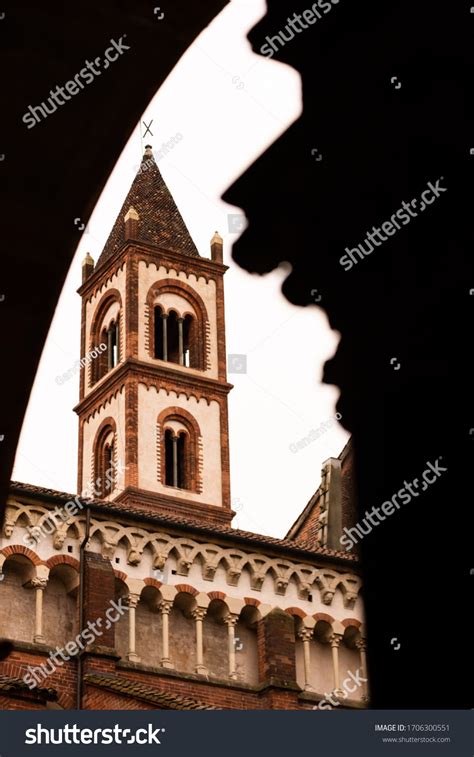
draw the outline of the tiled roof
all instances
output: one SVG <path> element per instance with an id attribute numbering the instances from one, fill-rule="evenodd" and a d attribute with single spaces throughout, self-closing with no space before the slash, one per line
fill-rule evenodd
<path id="1" fill-rule="evenodd" d="M 119 676 L 94 674 L 88 674 L 83 678 L 86 682 L 95 686 L 109 690 L 119 694 L 140 699 L 156 706 L 157 709 L 183 710 L 219 710 L 220 708 L 204 704 L 196 700 L 162 691 L 145 684 L 127 679 Z"/>
<path id="2" fill-rule="evenodd" d="M 323 547 L 316 548 L 310 542 L 281 539 L 220 525 L 205 526 L 200 525 L 188 518 L 164 514 L 154 514 L 147 509 L 116 502 L 106 502 L 98 500 L 84 500 L 90 507 L 98 511 L 109 512 L 146 520 L 159 524 L 180 527 L 199 532 L 208 536 L 217 535 L 254 545 L 273 547 L 279 550 L 289 550 L 300 553 L 308 558 L 320 556 L 331 557 L 353 563 L 357 562 L 356 558 L 344 551 L 339 551 Z M 12 481 L 10 485 L 10 491 L 17 493 L 43 497 L 66 502 L 74 499 L 76 495 L 33 485 Z"/>
<path id="3" fill-rule="evenodd" d="M 124 227 L 124 217 L 132 206 L 138 214 L 139 218 L 137 239 L 150 244 L 154 244 L 169 250 L 178 252 L 195 257 L 199 257 L 198 251 L 170 192 L 155 162 L 151 149 L 147 149 L 142 161 L 140 169 L 133 182 L 97 263 L 96 268 L 103 264 L 120 251 L 125 242 Z"/>
<path id="4" fill-rule="evenodd" d="M 28 686 L 21 678 L 4 675 L 0 675 L 0 692 L 7 693 L 18 693 L 26 691 L 34 696 L 34 694 L 50 701 L 56 700 L 58 696 L 56 690 L 51 688 L 46 688 L 36 687 L 30 690 Z"/>

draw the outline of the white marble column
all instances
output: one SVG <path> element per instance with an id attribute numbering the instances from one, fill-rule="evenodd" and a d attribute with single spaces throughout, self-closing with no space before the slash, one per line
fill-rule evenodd
<path id="1" fill-rule="evenodd" d="M 367 670 L 366 643 L 366 639 L 360 638 L 356 643 L 356 647 L 358 648 L 360 656 L 360 660 L 362 672 L 362 678 L 368 679 Z M 369 689 L 368 680 L 363 683 L 363 692 L 362 701 L 369 701 Z"/>
<path id="2" fill-rule="evenodd" d="M 49 579 L 36 577 L 31 580 L 31 585 L 35 590 L 35 629 L 33 641 L 37 643 L 47 643 L 43 635 L 43 594 Z"/>
<path id="3" fill-rule="evenodd" d="M 172 607 L 172 601 L 162 600 L 159 606 L 162 618 L 162 651 L 161 666 L 167 668 L 173 668 L 174 666 L 169 656 L 169 617 Z"/>
<path id="4" fill-rule="evenodd" d="M 235 644 L 235 628 L 239 618 L 238 615 L 231 613 L 224 618 L 224 622 L 226 623 L 228 630 L 228 651 L 229 673 L 229 677 L 234 680 L 238 677 L 236 669 Z"/>
<path id="5" fill-rule="evenodd" d="M 196 665 L 195 667 L 196 673 L 203 675 L 207 675 L 209 670 L 204 666 L 203 655 L 203 620 L 207 612 L 207 608 L 198 607 L 193 611 L 192 616 L 195 621 L 196 635 Z"/>
<path id="6" fill-rule="evenodd" d="M 183 328 L 184 320 L 181 316 L 177 319 L 178 325 L 178 340 L 179 348 L 178 346 L 179 356 L 179 364 L 182 365 L 184 364 L 184 347 Z"/>
<path id="7" fill-rule="evenodd" d="M 334 681 L 334 690 L 336 694 L 340 691 L 339 670 L 339 657 L 338 652 L 342 639 L 342 634 L 333 633 L 330 638 L 330 642 L 332 650 L 333 671 Z"/>
<path id="8" fill-rule="evenodd" d="M 311 641 L 313 637 L 314 629 L 307 628 L 303 628 L 298 631 L 297 637 L 303 642 L 304 666 L 305 690 L 312 689 L 310 682 L 311 661 L 310 648 Z"/>
<path id="9" fill-rule="evenodd" d="M 129 609 L 129 650 L 126 658 L 131 661 L 139 661 L 139 657 L 136 652 L 136 610 L 140 597 L 138 594 L 129 593 L 124 600 Z"/>

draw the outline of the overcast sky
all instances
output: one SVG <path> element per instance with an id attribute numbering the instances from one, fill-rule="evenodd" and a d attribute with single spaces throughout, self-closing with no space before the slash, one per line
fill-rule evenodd
<path id="1" fill-rule="evenodd" d="M 300 309 L 287 302 L 279 289 L 290 268 L 285 266 L 264 277 L 249 275 L 231 262 L 231 247 L 238 235 L 229 231 L 228 215 L 241 212 L 218 199 L 223 192 L 301 113 L 301 87 L 298 73 L 285 65 L 252 54 L 245 35 L 265 12 L 263 0 L 233 0 L 188 50 L 149 105 L 124 150 L 100 198 L 75 254 L 48 336 L 23 427 L 13 475 L 15 480 L 76 493 L 78 419 L 72 409 L 79 399 L 78 374 L 60 386 L 54 379 L 69 369 L 80 356 L 80 299 L 76 292 L 81 280 L 81 263 L 87 251 L 97 260 L 139 165 L 146 144 L 151 143 L 156 155 L 163 142 L 180 133 L 182 140 L 157 163 L 202 256 L 210 257 L 209 242 L 216 229 L 224 238 L 224 262 L 231 267 L 225 276 L 227 354 L 247 355 L 247 373 L 227 376 L 234 387 L 229 396 L 229 409 L 232 501 L 238 513 L 233 526 L 282 537 L 319 485 L 321 464 L 326 458 L 338 455 L 349 436 L 337 423 L 317 440 L 295 453 L 290 448 L 334 414 L 339 390 L 320 383 L 324 361 L 334 354 L 340 334 L 330 330 L 326 316 L 316 305 Z M 143 139 L 144 128 L 152 119 L 151 130 Z M 70 333 L 78 335 L 71 344 Z"/>

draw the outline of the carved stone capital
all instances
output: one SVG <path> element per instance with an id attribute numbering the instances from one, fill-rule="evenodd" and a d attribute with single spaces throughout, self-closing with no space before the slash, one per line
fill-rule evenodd
<path id="1" fill-rule="evenodd" d="M 298 638 L 303 641 L 311 641 L 313 637 L 314 631 L 314 629 L 306 628 L 301 628 L 297 633 Z"/>
<path id="2" fill-rule="evenodd" d="M 329 641 L 330 643 L 332 648 L 339 648 L 342 641 L 342 635 L 340 634 L 334 633 L 330 636 Z"/>
<path id="3" fill-rule="evenodd" d="M 43 591 L 45 590 L 48 583 L 48 579 L 46 578 L 35 577 L 30 581 L 32 588 L 37 589 L 39 589 Z"/>
<path id="4" fill-rule="evenodd" d="M 361 651 L 365 652 L 367 648 L 367 643 L 365 638 L 361 638 L 357 640 L 356 645 L 357 649 L 360 651 Z"/>
<path id="5" fill-rule="evenodd" d="M 173 602 L 168 600 L 162 600 L 159 604 L 158 606 L 161 613 L 165 615 L 169 615 L 171 611 L 173 606 Z"/>
<path id="6" fill-rule="evenodd" d="M 239 616 L 235 614 L 231 613 L 228 614 L 228 615 L 224 617 L 224 621 L 227 626 L 236 628 L 234 627 L 238 624 Z"/>
<path id="7" fill-rule="evenodd" d="M 202 621 L 206 615 L 207 613 L 207 608 L 197 607 L 191 614 L 192 618 L 196 621 Z"/>
<path id="8" fill-rule="evenodd" d="M 133 593 L 129 593 L 129 594 L 125 596 L 124 601 L 125 605 L 130 608 L 136 608 L 138 604 L 140 599 L 140 595 Z"/>

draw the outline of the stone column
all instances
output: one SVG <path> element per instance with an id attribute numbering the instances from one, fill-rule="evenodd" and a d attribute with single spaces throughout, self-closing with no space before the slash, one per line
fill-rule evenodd
<path id="1" fill-rule="evenodd" d="M 107 348 L 108 368 L 109 372 L 114 366 L 113 351 L 113 335 L 114 329 L 111 325 L 107 332 Z"/>
<path id="2" fill-rule="evenodd" d="M 163 352 L 163 360 L 168 361 L 168 354 L 167 331 L 167 324 L 168 314 L 161 314 L 162 322 L 162 330 Z"/>
<path id="3" fill-rule="evenodd" d="M 139 657 L 136 652 L 136 616 L 135 611 L 139 601 L 140 597 L 138 594 L 129 593 L 124 600 L 129 609 L 129 650 L 126 658 L 131 661 L 139 661 Z"/>
<path id="4" fill-rule="evenodd" d="M 115 364 L 117 365 L 119 363 L 120 357 L 120 327 L 119 316 L 117 316 L 117 320 L 115 326 L 115 330 L 116 352 L 116 360 Z"/>
<path id="5" fill-rule="evenodd" d="M 179 364 L 182 365 L 184 364 L 184 347 L 183 330 L 183 326 L 184 320 L 181 316 L 177 319 L 178 325 L 178 334 L 179 356 Z"/>
<path id="6" fill-rule="evenodd" d="M 298 638 L 303 641 L 304 664 L 305 690 L 312 689 L 312 687 L 310 684 L 310 646 L 313 635 L 314 629 L 306 628 L 301 628 L 298 633 Z"/>
<path id="7" fill-rule="evenodd" d="M 338 650 L 342 640 L 342 635 L 335 633 L 330 637 L 330 642 L 332 650 L 333 669 L 334 681 L 334 690 L 336 694 L 340 691 L 339 676 L 339 661 Z"/>
<path id="8" fill-rule="evenodd" d="M 196 673 L 203 675 L 207 675 L 208 671 L 203 662 L 203 620 L 207 612 L 207 608 L 198 607 L 192 612 L 192 616 L 195 621 L 196 633 L 196 665 L 195 667 Z"/>
<path id="9" fill-rule="evenodd" d="M 178 447 L 177 449 L 178 442 L 178 438 L 175 434 L 172 438 L 173 452 L 173 486 L 178 488 Z"/>
<path id="10" fill-rule="evenodd" d="M 224 618 L 226 624 L 228 629 L 228 650 L 229 672 L 229 677 L 234 680 L 238 678 L 236 669 L 235 648 L 235 627 L 240 616 L 231 613 Z"/>
<path id="11" fill-rule="evenodd" d="M 173 604 L 171 601 L 164 600 L 158 605 L 161 612 L 162 620 L 162 651 L 161 666 L 167 668 L 172 668 L 174 667 L 169 657 L 169 617 Z"/>
<path id="12" fill-rule="evenodd" d="M 43 635 L 43 594 L 49 579 L 36 577 L 31 580 L 31 585 L 35 590 L 35 629 L 33 641 L 37 643 L 47 643 Z"/>
<path id="13" fill-rule="evenodd" d="M 360 638 L 355 644 L 359 651 L 362 673 L 362 678 L 368 679 L 367 670 L 366 645 L 366 641 L 364 638 Z M 367 702 L 369 699 L 369 689 L 368 682 L 364 681 L 362 687 L 363 691 L 362 700 Z"/>

